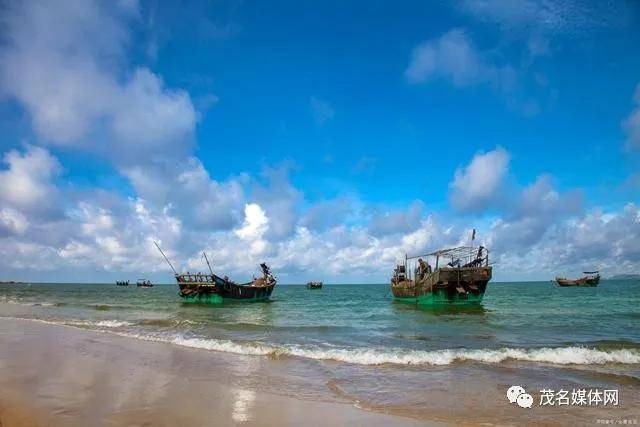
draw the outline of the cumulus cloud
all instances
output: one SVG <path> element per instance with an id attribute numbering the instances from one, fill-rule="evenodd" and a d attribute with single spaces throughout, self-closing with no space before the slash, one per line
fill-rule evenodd
<path id="1" fill-rule="evenodd" d="M 626 144 L 629 149 L 640 149 L 640 83 L 636 87 L 634 97 L 635 107 L 627 118 L 623 122 L 623 128 L 627 136 Z"/>
<path id="2" fill-rule="evenodd" d="M 165 207 L 195 229 L 230 229 L 241 221 L 245 197 L 243 186 L 239 179 L 231 179 L 224 181 L 213 180 L 198 158 L 192 157 L 174 159 L 162 159 L 144 164 L 123 168 L 122 172 L 130 181 L 137 195 L 148 202 L 156 206 Z"/>
<path id="3" fill-rule="evenodd" d="M 107 160 L 132 184 L 133 196 L 99 189 L 73 190 L 59 183 L 65 171 L 49 149 L 30 145 L 4 153 L 0 179 L 0 269 L 28 275 L 35 271 L 70 272 L 66 279 L 83 269 L 102 274 L 126 272 L 159 272 L 167 269 L 152 242 L 158 240 L 178 269 L 206 270 L 200 253 L 207 250 L 216 271 L 234 278 L 245 278 L 261 261 L 268 261 L 284 282 L 312 276 L 337 280 L 386 281 L 395 261 L 406 252 L 412 254 L 465 243 L 469 234 L 450 217 L 440 217 L 418 200 L 403 209 L 367 205 L 355 197 L 342 196 L 312 204 L 291 181 L 291 164 L 266 166 L 261 174 L 215 178 L 193 153 L 191 142 L 197 115 L 189 93 L 166 85 L 161 77 L 146 67 L 132 66 L 125 60 L 132 36 L 128 26 L 142 18 L 137 2 L 61 1 L 52 9 L 46 1 L 9 2 L 3 9 L 0 54 L 0 94 L 16 100 L 30 116 L 38 145 L 85 151 Z M 550 176 L 542 176 L 520 191 L 509 191 L 493 224 L 479 218 L 479 237 L 491 246 L 502 271 L 521 271 L 525 268 L 558 268 L 578 262 L 601 262 L 610 268 L 638 268 L 639 209 L 631 204 L 622 211 L 582 211 L 580 194 L 557 190 Z M 477 50 L 463 30 L 455 30 L 417 47 L 406 77 L 415 82 L 449 78 L 455 86 L 486 83 L 503 87 L 510 81 L 508 66 L 495 65 L 486 52 Z M 478 212 L 494 205 L 504 195 L 510 155 L 502 148 L 479 154 L 457 170 L 450 185 L 452 206 L 464 212 Z M 329 103 L 314 99 L 318 123 L 330 120 L 334 112 Z M 376 159 L 362 158 L 354 168 L 353 173 L 372 171 Z M 630 138 L 636 140 L 635 112 L 624 124 Z M 514 255 L 527 256 L 526 267 Z"/>
<path id="4" fill-rule="evenodd" d="M 582 194 L 577 191 L 570 191 L 562 194 L 554 188 L 552 176 L 542 175 L 531 184 L 523 189 L 511 203 L 503 216 L 495 221 L 491 227 L 490 244 L 498 252 L 514 252 L 521 254 L 529 252 L 532 246 L 545 238 L 545 234 L 555 225 L 568 218 L 579 216 L 582 212 Z"/>
<path id="5" fill-rule="evenodd" d="M 487 208 L 501 196 L 502 185 L 508 170 L 510 157 L 507 151 L 502 148 L 497 148 L 489 152 L 476 154 L 468 165 L 458 168 L 450 185 L 450 196 L 453 207 L 462 211 L 479 211 Z"/>
<path id="6" fill-rule="evenodd" d="M 3 43 L 0 47 L 0 93 L 17 100 L 31 117 L 34 130 L 42 143 L 67 146 L 92 153 L 111 162 L 130 182 L 140 197 L 158 208 L 169 207 L 183 219 L 196 227 L 231 228 L 241 219 L 243 202 L 242 189 L 235 181 L 221 182 L 212 179 L 197 158 L 191 155 L 191 140 L 196 124 L 196 112 L 187 91 L 166 87 L 161 77 L 144 67 L 130 67 L 125 58 L 132 36 L 129 25 L 141 19 L 137 2 L 62 1 L 53 9 L 47 2 L 31 0 L 23 2 L 10 2 L 3 7 Z M 31 182 L 22 178 L 24 186 Z"/>
<path id="7" fill-rule="evenodd" d="M 497 66 L 487 59 L 485 54 L 477 50 L 468 36 L 462 29 L 453 29 L 437 38 L 426 41 L 417 46 L 413 51 L 410 63 L 405 72 L 406 77 L 410 83 L 421 83 L 436 79 L 450 80 L 455 86 L 462 87 L 480 83 L 489 83 L 500 88 L 509 88 L 515 83 L 515 71 L 509 66 Z"/>
<path id="8" fill-rule="evenodd" d="M 415 201 L 409 205 L 407 209 L 387 212 L 375 212 L 369 224 L 369 229 L 372 235 L 377 237 L 400 233 L 407 233 L 412 232 L 420 226 L 425 209 L 424 203 L 420 201 Z"/>
<path id="9" fill-rule="evenodd" d="M 52 181 L 60 171 L 61 167 L 57 159 L 46 150 L 42 148 L 31 146 L 27 146 L 24 153 L 14 150 L 7 152 L 2 159 L 8 168 L 0 171 L 0 206 L 11 207 L 23 212 L 38 213 L 55 210 L 57 193 Z M 6 211 L 5 218 L 13 217 L 12 223 L 16 224 L 23 221 L 17 219 L 16 215 Z"/>
<path id="10" fill-rule="evenodd" d="M 29 225 L 27 218 L 20 212 L 11 208 L 5 207 L 0 210 L 0 236 L 14 234 L 23 234 L 27 229 Z"/>
<path id="11" fill-rule="evenodd" d="M 515 251 L 499 250 L 495 251 L 500 268 L 531 277 L 540 277 L 541 272 L 550 275 L 575 275 L 588 270 L 599 269 L 606 275 L 637 272 L 640 267 L 640 250 L 637 242 L 640 237 L 640 209 L 634 204 L 628 204 L 620 211 L 605 212 L 600 209 L 595 209 L 583 215 L 574 216 L 555 222 L 543 236 L 525 250 Z"/>
<path id="12" fill-rule="evenodd" d="M 123 58 L 131 38 L 127 24 L 138 17 L 138 8 L 128 2 L 64 1 L 51 8 L 48 2 L 34 0 L 22 2 L 10 2 L 3 7 L 4 43 L 0 50 L 0 92 L 19 101 L 31 115 L 34 129 L 43 141 L 54 144 L 69 145 L 100 153 L 120 162 L 139 160 L 157 152 L 171 151 L 176 148 L 175 144 L 190 137 L 196 123 L 196 113 L 188 94 L 183 91 L 166 89 L 160 77 L 144 67 L 129 69 Z"/>
<path id="13" fill-rule="evenodd" d="M 357 201 L 346 197 L 339 197 L 334 199 L 320 201 L 313 204 L 308 209 L 303 215 L 301 219 L 301 224 L 313 231 L 323 231 L 336 226 L 342 223 L 351 215 L 355 213 Z"/>
<path id="14" fill-rule="evenodd" d="M 267 233 L 268 237 L 277 240 L 287 238 L 295 232 L 295 227 L 300 214 L 300 209 L 303 199 L 303 194 L 293 186 L 289 178 L 290 170 L 296 166 L 291 162 L 283 162 L 274 166 L 265 166 L 261 173 L 262 181 L 252 180 L 249 197 L 260 205 L 265 211 L 271 222 Z"/>

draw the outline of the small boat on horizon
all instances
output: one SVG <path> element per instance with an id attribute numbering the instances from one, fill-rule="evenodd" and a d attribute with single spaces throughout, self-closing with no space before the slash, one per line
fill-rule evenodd
<path id="1" fill-rule="evenodd" d="M 145 279 L 138 279 L 137 283 L 136 284 L 137 287 L 148 288 L 150 288 L 154 286 L 149 280 Z"/>
<path id="2" fill-rule="evenodd" d="M 323 282 L 321 281 L 311 281 L 306 284 L 307 289 L 321 289 L 323 286 Z"/>
<path id="3" fill-rule="evenodd" d="M 462 246 L 454 248 L 443 249 L 424 255 L 408 257 L 405 255 L 404 263 L 397 264 L 391 280 L 391 291 L 396 301 L 415 303 L 421 305 L 476 305 L 481 303 L 487 286 L 492 276 L 492 268 L 489 264 L 489 251 L 484 247 Z M 429 263 L 429 258 L 434 260 L 434 268 Z M 410 266 L 415 266 L 413 275 Z"/>
<path id="4" fill-rule="evenodd" d="M 126 281 L 116 281 L 116 286 L 129 286 L 129 282 L 128 280 Z"/>
<path id="5" fill-rule="evenodd" d="M 577 279 L 571 279 L 560 277 L 556 277 L 555 280 L 558 285 L 564 287 L 570 287 L 574 286 L 579 287 L 596 287 L 599 283 L 601 277 L 598 270 L 594 271 L 584 271 L 585 276 L 581 277 Z"/>
<path id="6" fill-rule="evenodd" d="M 277 282 L 276 278 L 271 272 L 266 263 L 260 263 L 262 277 L 254 278 L 249 282 L 240 284 L 230 280 L 227 276 L 221 277 L 214 275 L 205 252 L 203 254 L 211 274 L 195 273 L 177 273 L 168 259 L 158 244 L 154 242 L 173 272 L 179 287 L 179 294 L 186 302 L 213 303 L 221 303 L 225 300 L 229 300 L 249 302 L 268 300 Z"/>

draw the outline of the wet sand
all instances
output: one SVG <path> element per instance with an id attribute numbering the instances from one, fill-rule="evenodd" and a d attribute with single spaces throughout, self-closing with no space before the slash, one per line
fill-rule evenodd
<path id="1" fill-rule="evenodd" d="M 425 425 L 410 418 L 362 410 L 349 403 L 337 401 L 313 401 L 266 392 L 250 377 L 256 374 L 250 363 L 275 363 L 265 358 L 229 355 L 202 350 L 188 349 L 162 343 L 147 342 L 108 334 L 28 321 L 0 319 L 0 427 L 45 425 L 52 426 L 151 425 L 155 426 L 250 425 L 335 425 L 398 426 Z"/>
<path id="2" fill-rule="evenodd" d="M 394 367 L 372 366 L 357 370 L 337 362 L 321 362 L 289 357 L 246 356 L 184 347 L 160 342 L 151 342 L 112 334 L 32 321 L 2 318 L 0 322 L 0 426 L 70 426 L 135 425 L 171 426 L 232 425 L 358 425 L 365 426 L 444 425 L 574 425 L 603 424 L 597 420 L 640 420 L 640 388 L 637 380 L 564 367 L 552 368 L 526 364 L 507 364 L 501 367 L 472 363 L 443 367 L 419 367 L 400 369 Z M 510 384 L 526 384 L 536 389 L 570 384 L 620 388 L 622 402 L 619 407 L 597 408 L 561 407 L 534 407 L 528 410 L 507 403 L 504 394 Z M 341 370 L 351 373 L 341 377 Z"/>

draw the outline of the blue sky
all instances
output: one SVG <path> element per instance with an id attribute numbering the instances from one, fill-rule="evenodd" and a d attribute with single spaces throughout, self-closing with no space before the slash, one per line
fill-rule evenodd
<path id="1" fill-rule="evenodd" d="M 206 249 L 220 269 L 246 277 L 262 259 L 272 263 L 285 283 L 307 280 L 385 282 L 397 256 L 464 242 L 471 228 L 477 228 L 482 242 L 494 248 L 497 279 L 542 279 L 598 266 L 611 274 L 639 270 L 640 122 L 640 6 L 634 2 L 606 2 L 469 0 L 458 2 L 219 2 L 63 2 L 54 11 L 45 1 L 9 2 L 2 12 L 0 59 L 0 151 L 5 159 L 0 171 L 0 240 L 4 275 L 26 279 L 107 280 L 142 273 L 159 280 L 167 275 L 150 241 L 159 239 L 184 268 L 202 268 L 199 252 Z"/>

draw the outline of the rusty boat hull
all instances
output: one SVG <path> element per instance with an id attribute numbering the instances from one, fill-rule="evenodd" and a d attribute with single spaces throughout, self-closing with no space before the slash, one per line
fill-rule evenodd
<path id="1" fill-rule="evenodd" d="M 440 268 L 415 280 L 406 280 L 392 283 L 391 290 L 395 301 L 427 305 L 479 305 L 482 301 L 488 284 L 492 276 L 492 266 L 478 267 Z"/>
<path id="2" fill-rule="evenodd" d="M 557 276 L 555 280 L 558 285 L 562 287 L 595 287 L 599 284 L 600 278 L 599 274 L 598 276 L 592 277 L 587 277 L 589 276 L 582 277 L 578 279 L 570 279 L 558 277 Z"/>
<path id="3" fill-rule="evenodd" d="M 186 302 L 207 303 L 221 303 L 225 301 L 235 301 L 250 302 L 265 301 L 269 299 L 277 282 L 276 278 L 271 273 L 268 267 L 263 263 L 261 267 L 263 271 L 263 276 L 259 278 L 255 278 L 250 282 L 241 284 L 231 281 L 226 277 L 222 278 L 214 274 L 190 273 L 176 275 L 176 280 L 179 287 L 179 294 Z"/>

